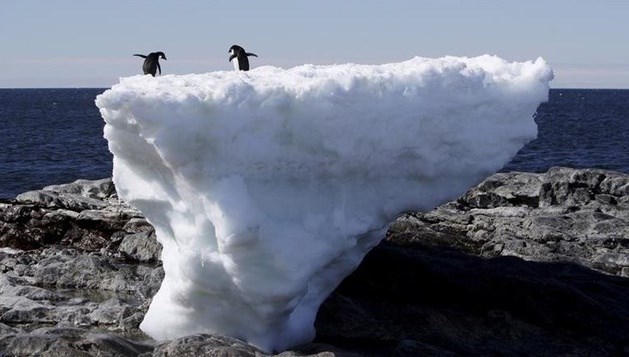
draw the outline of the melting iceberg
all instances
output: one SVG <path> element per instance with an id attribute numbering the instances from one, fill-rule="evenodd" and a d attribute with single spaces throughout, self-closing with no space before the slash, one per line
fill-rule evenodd
<path id="1" fill-rule="evenodd" d="M 114 157 L 114 180 L 121 198 L 138 208 L 156 228 L 158 240 L 162 243 L 165 278 L 140 328 L 155 339 L 168 339 L 199 332 L 219 332 L 245 340 L 267 351 L 282 350 L 311 340 L 314 336 L 314 320 L 321 302 L 383 237 L 388 222 L 404 210 L 425 210 L 458 195 L 508 162 L 524 144 L 537 137 L 533 116 L 539 104 L 547 98 L 552 72 L 543 59 L 516 64 L 488 55 L 472 58 L 448 57 L 435 59 L 415 58 L 405 62 L 379 65 L 300 66 L 287 70 L 265 66 L 249 72 L 216 72 L 203 74 L 127 77 L 95 100 L 106 123 L 104 133 Z"/>

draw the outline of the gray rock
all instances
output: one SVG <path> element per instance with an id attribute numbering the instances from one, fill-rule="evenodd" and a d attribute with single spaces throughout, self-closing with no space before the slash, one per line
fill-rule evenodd
<path id="1" fill-rule="evenodd" d="M 100 326 L 105 325 L 120 325 L 124 319 L 130 316 L 133 312 L 133 308 L 119 298 L 110 298 L 104 302 L 100 303 L 97 308 L 90 313 L 89 318 Z"/>
<path id="2" fill-rule="evenodd" d="M 35 322 L 42 323 L 50 323 L 54 322 L 53 316 L 54 314 L 54 309 L 50 306 L 29 299 L 25 297 L 7 296 L 0 296 L 0 322 L 14 324 L 27 324 Z"/>
<path id="3" fill-rule="evenodd" d="M 123 236 L 133 233 L 154 231 L 153 229 L 140 214 L 137 210 L 118 200 L 111 179 L 95 180 L 97 181 L 79 180 L 71 184 L 63 185 L 49 186 L 41 190 L 28 192 L 18 195 L 14 204 L 7 203 L 0 206 L 0 246 L 22 249 L 35 249 L 54 244 L 68 245 L 82 250 L 95 251 L 105 248 L 115 252 Z"/>
<path id="4" fill-rule="evenodd" d="M 104 178 L 106 179 L 94 180 L 88 180 L 80 179 L 70 184 L 54 185 L 48 186 L 43 189 L 45 191 L 50 191 L 60 193 L 73 194 L 101 200 L 108 198 L 115 194 L 115 187 L 111 178 Z"/>
<path id="5" fill-rule="evenodd" d="M 103 334 L 95 333 L 79 328 L 43 328 L 31 332 L 18 334 L 7 341 L 0 338 L 0 349 L 6 354 L 12 356 L 81 356 L 89 357 L 94 356 L 103 356 L 112 357 L 125 356 L 134 357 L 146 353 L 150 353 L 153 349 L 152 344 L 141 343 L 111 334 Z"/>
<path id="6" fill-rule="evenodd" d="M 342 357 L 360 356 L 325 344 L 309 344 L 296 348 L 295 350 L 287 351 L 277 354 L 268 354 L 240 340 L 222 335 L 216 334 L 195 334 L 159 344 L 156 346 L 152 356 L 156 357 L 179 356 L 222 356 L 255 357 L 273 356 L 290 357 L 304 356 L 331 357 L 337 356 Z"/>
<path id="7" fill-rule="evenodd" d="M 88 209 L 102 209 L 106 207 L 106 203 L 101 200 L 74 194 L 66 194 L 43 190 L 31 191 L 20 194 L 16 198 L 17 201 L 24 204 L 34 204 L 49 208 L 62 208 L 75 211 L 80 211 Z"/>
<path id="8" fill-rule="evenodd" d="M 162 246 L 156 239 L 154 231 L 146 231 L 125 236 L 118 249 L 120 253 L 124 254 L 127 258 L 143 262 L 155 262 L 161 257 Z"/>
<path id="9" fill-rule="evenodd" d="M 4 272 L 0 276 L 0 322 L 15 324 L 40 324 L 71 323 L 77 326 L 110 326 L 115 330 L 127 318 L 146 309 L 141 300 L 152 296 L 159 286 L 164 271 L 158 266 L 138 265 L 130 264 L 120 261 L 112 255 L 103 255 L 96 253 L 84 253 L 71 249 L 48 248 L 40 251 L 31 251 L 0 255 L 0 263 L 4 268 Z"/>
<path id="10" fill-rule="evenodd" d="M 136 233 L 150 231 L 154 231 L 153 226 L 144 218 L 134 217 L 127 222 L 123 228 L 123 231 L 131 233 Z"/>
<path id="11" fill-rule="evenodd" d="M 82 210 L 76 219 L 79 226 L 86 228 L 90 228 L 100 230 L 106 230 L 117 231 L 122 229 L 128 222 L 129 218 L 124 216 L 124 213 L 120 212 L 115 212 L 103 210 Z"/>
<path id="12" fill-rule="evenodd" d="M 629 289 L 628 228 L 629 212 L 629 175 L 601 170 L 580 170 L 554 168 L 545 173 L 496 173 L 455 201 L 446 203 L 432 211 L 409 213 L 392 223 L 386 241 L 369 253 L 361 265 L 323 304 L 316 319 L 317 342 L 283 352 L 279 356 L 432 355 L 505 355 L 578 356 L 623 355 L 629 354 Z M 242 341 L 219 335 L 195 335 L 159 343 L 151 340 L 138 329 L 144 314 L 164 275 L 158 262 L 159 247 L 150 224 L 134 209 L 119 201 L 110 179 L 51 186 L 0 205 L 0 289 L 0 350 L 8 355 L 128 356 L 203 355 L 263 356 L 267 355 Z"/>
<path id="13" fill-rule="evenodd" d="M 37 264 L 30 266 L 21 273 L 35 284 L 41 286 L 50 286 L 59 289 L 84 289 L 120 292 L 134 292 L 140 289 L 138 286 L 150 277 L 153 269 L 162 269 L 158 267 L 140 268 L 138 266 L 118 261 L 114 257 L 104 256 L 99 253 L 84 254 L 79 251 L 67 249 L 63 250 L 49 249 L 43 251 Z"/>
<path id="14" fill-rule="evenodd" d="M 61 205 L 59 198 L 57 193 L 52 192 L 48 192 L 37 190 L 35 191 L 30 191 L 19 194 L 16 198 L 17 203 L 18 202 L 27 204 L 34 203 L 42 205 L 46 207 L 51 206 L 60 207 Z"/>
<path id="15" fill-rule="evenodd" d="M 267 355 L 260 350 L 237 339 L 221 335 L 198 334 L 180 338 L 157 345 L 153 353 L 152 357 L 185 356 L 244 356 L 254 357 Z"/>
<path id="16" fill-rule="evenodd" d="M 471 189 L 457 201 L 447 203 L 430 212 L 409 214 L 399 218 L 391 226 L 388 239 L 399 244 L 410 245 L 428 242 L 487 257 L 504 256 L 516 256 L 527 260 L 553 262 L 560 261 L 575 262 L 594 269 L 620 275 L 624 268 L 628 267 L 629 255 L 629 175 L 610 171 L 589 169 L 579 170 L 564 168 L 553 168 L 544 174 L 524 173 L 498 173 Z"/>
<path id="17" fill-rule="evenodd" d="M 435 245 L 398 246 L 393 242 L 384 242 L 369 253 L 355 272 L 349 276 L 323 304 L 316 319 L 317 341 L 330 341 L 346 350 L 367 355 L 449 355 L 482 356 L 490 355 L 583 356 L 623 355 L 629 352 L 626 336 L 629 331 L 629 283 L 626 279 L 597 272 L 572 263 L 538 263 L 511 257 L 484 258 Z"/>
<path id="18" fill-rule="evenodd" d="M 13 335 L 23 332 L 19 329 L 14 327 L 12 327 L 3 323 L 0 323 L 0 336 L 7 335 Z"/>
<path id="19" fill-rule="evenodd" d="M 139 265 L 136 269 L 136 275 L 141 278 L 141 282 L 136 290 L 143 298 L 149 298 L 155 295 L 159 289 L 164 278 L 164 269 L 160 266 L 155 268 L 151 267 L 147 267 L 143 265 Z"/>

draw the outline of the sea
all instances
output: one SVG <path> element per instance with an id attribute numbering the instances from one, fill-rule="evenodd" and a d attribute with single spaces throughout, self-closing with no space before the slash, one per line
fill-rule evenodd
<path id="1" fill-rule="evenodd" d="M 104 122 L 94 102 L 96 96 L 106 90 L 105 88 L 81 89 L 0 89 L 0 198 L 13 198 L 20 193 L 41 188 L 49 185 L 73 182 L 77 179 L 97 179 L 110 177 L 112 173 L 112 156 L 103 135 Z M 629 173 L 629 90 L 595 89 L 551 89 L 548 102 L 541 104 L 534 117 L 538 127 L 538 138 L 526 145 L 501 171 L 543 172 L 554 166 L 565 166 L 577 168 L 601 168 Z"/>

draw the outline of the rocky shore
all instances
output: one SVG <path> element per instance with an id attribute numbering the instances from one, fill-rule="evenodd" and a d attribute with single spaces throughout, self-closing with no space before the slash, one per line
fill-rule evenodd
<path id="1" fill-rule="evenodd" d="M 554 168 L 545 173 L 501 173 L 493 175 L 455 201 L 449 202 L 429 212 L 405 214 L 391 224 L 385 240 L 367 255 L 360 267 L 338 287 L 322 306 L 316 322 L 317 336 L 313 343 L 279 354 L 283 356 L 352 356 L 494 355 L 599 356 L 629 354 L 629 175 L 602 170 Z M 195 335 L 164 342 L 153 341 L 137 328 L 164 275 L 158 258 L 161 250 L 150 224 L 133 208 L 118 200 L 111 179 L 92 181 L 81 180 L 21 194 L 14 199 L 0 201 L 0 356 L 200 356 L 204 355 L 263 356 L 262 352 L 244 342 L 220 335 Z"/>

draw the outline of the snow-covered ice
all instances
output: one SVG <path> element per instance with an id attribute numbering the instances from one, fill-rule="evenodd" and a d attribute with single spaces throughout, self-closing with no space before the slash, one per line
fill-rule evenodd
<path id="1" fill-rule="evenodd" d="M 543 59 L 513 64 L 489 55 L 477 57 L 414 58 L 405 62 L 380 65 L 306 65 L 288 69 L 260 67 L 248 72 L 225 71 L 202 74 L 127 77 L 95 100 L 106 123 L 104 132 L 114 157 L 113 177 L 120 197 L 140 210 L 155 227 L 158 240 L 162 243 L 165 278 L 140 328 L 155 339 L 168 339 L 199 332 L 217 332 L 241 338 L 268 351 L 279 351 L 311 340 L 314 336 L 314 320 L 319 306 L 344 277 L 357 267 L 366 252 L 383 238 L 387 224 L 404 210 L 426 210 L 458 195 L 508 162 L 523 145 L 536 137 L 537 129 L 533 116 L 539 104 L 547 98 L 552 72 Z"/>

